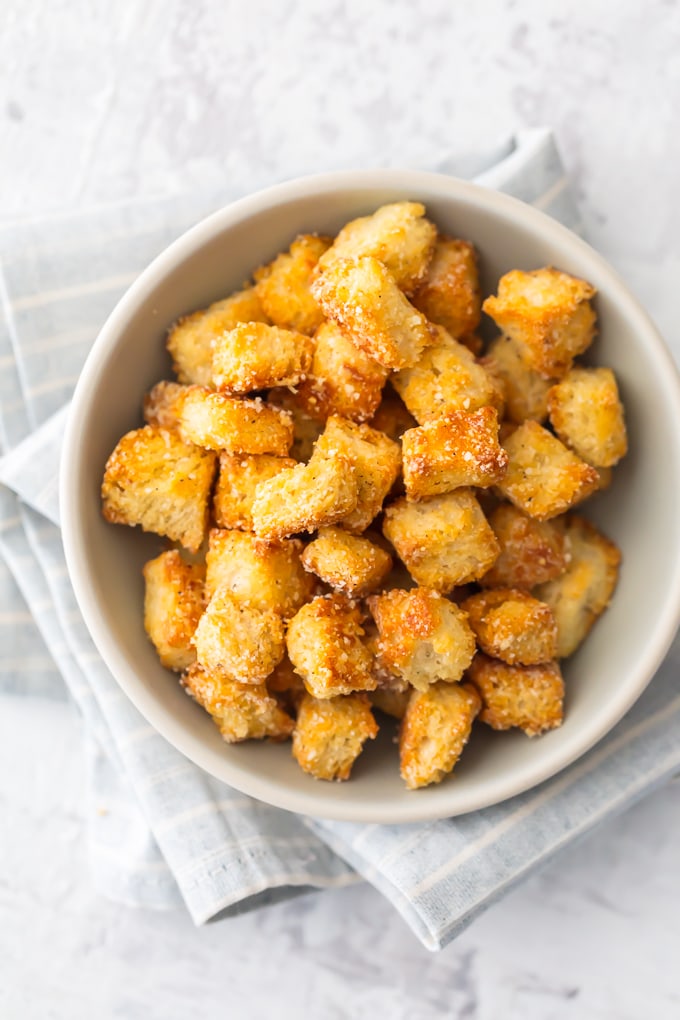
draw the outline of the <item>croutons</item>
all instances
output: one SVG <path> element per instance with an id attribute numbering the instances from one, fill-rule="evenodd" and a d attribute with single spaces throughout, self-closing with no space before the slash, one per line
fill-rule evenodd
<path id="1" fill-rule="evenodd" d="M 469 623 L 480 647 L 485 653 L 510 664 L 535 665 L 555 658 L 557 646 L 557 626 L 551 607 L 519 589 L 506 588 L 486 590 L 470 597 L 461 604 L 461 608 L 468 614 Z"/>
<path id="2" fill-rule="evenodd" d="M 537 521 L 510 504 L 500 504 L 491 513 L 488 519 L 500 546 L 500 553 L 492 568 L 478 581 L 482 586 L 530 589 L 537 585 L 558 577 L 565 569 L 569 561 L 569 547 L 565 533 L 563 517 L 548 521 Z"/>
<path id="3" fill-rule="evenodd" d="M 312 286 L 313 293 L 328 318 L 337 323 L 355 345 L 387 369 L 399 369 L 416 364 L 425 346 L 433 342 L 434 335 L 425 318 L 406 298 L 385 265 L 373 257 L 364 257 L 354 260 L 336 258 L 315 280 Z"/>
<path id="4" fill-rule="evenodd" d="M 388 384 L 383 391 L 381 401 L 373 417 L 369 423 L 371 427 L 384 433 L 394 440 L 399 440 L 405 431 L 416 426 L 417 422 L 408 410 L 399 396 Z"/>
<path id="5" fill-rule="evenodd" d="M 371 215 L 350 221 L 342 228 L 329 250 L 319 261 L 319 271 L 325 271 L 338 259 L 356 259 L 366 256 L 372 256 L 386 266 L 401 289 L 408 294 L 412 293 L 425 277 L 435 247 L 436 237 L 436 227 L 424 217 L 425 207 L 419 202 L 398 202 L 383 206 Z"/>
<path id="6" fill-rule="evenodd" d="M 286 412 L 267 405 L 261 399 L 245 400 L 232 397 L 201 387 L 192 387 L 177 401 L 177 413 L 181 434 L 187 440 L 207 449 L 237 453 L 286 455 L 293 439 L 293 426 L 291 417 Z"/>
<path id="7" fill-rule="evenodd" d="M 354 533 L 361 533 L 366 529 L 382 508 L 382 504 L 399 474 L 401 463 L 401 450 L 399 444 L 367 425 L 360 425 L 332 415 L 326 423 L 326 427 L 316 444 L 316 455 L 330 457 L 341 455 L 349 460 L 358 485 L 357 504 L 353 511 L 342 518 L 343 527 Z"/>
<path id="8" fill-rule="evenodd" d="M 241 531 L 213 529 L 210 533 L 206 562 L 206 588 L 209 598 L 219 587 L 258 610 L 271 610 L 286 618 L 293 615 L 312 594 L 315 587 L 314 579 L 304 570 L 300 560 L 302 544 L 299 540 L 288 539 L 275 543 L 267 542 L 249 533 Z"/>
<path id="9" fill-rule="evenodd" d="M 270 406 L 283 409 L 290 415 L 293 423 L 293 442 L 288 455 L 297 462 L 307 463 L 312 456 L 314 445 L 324 429 L 324 421 L 311 415 L 307 409 L 299 393 L 286 388 L 274 388 L 269 392 L 267 401 Z"/>
<path id="10" fill-rule="evenodd" d="M 319 780 L 348 780 L 353 765 L 362 750 L 366 740 L 375 738 L 379 729 L 371 712 L 370 703 L 365 695 L 353 694 L 320 700 L 306 693 L 301 700 L 293 735 L 292 754 L 303 770 Z"/>
<path id="11" fill-rule="evenodd" d="M 526 350 L 510 337 L 501 335 L 492 341 L 482 362 L 486 369 L 495 372 L 502 381 L 505 399 L 505 415 L 508 420 L 516 424 L 521 424 L 529 418 L 543 424 L 548 414 L 547 401 L 548 393 L 555 380 L 545 378 L 531 366 Z"/>
<path id="12" fill-rule="evenodd" d="M 357 422 L 365 422 L 372 416 L 380 402 L 382 390 L 388 371 L 353 344 L 334 322 L 323 322 L 314 335 L 314 353 L 312 366 L 307 378 L 298 389 L 300 400 L 310 415 L 324 421 L 331 415 L 335 414 Z"/>
<path id="13" fill-rule="evenodd" d="M 306 546 L 301 558 L 303 566 L 333 588 L 352 597 L 361 597 L 376 589 L 392 568 L 392 556 L 367 538 L 352 535 L 338 526 L 320 529 L 316 539 Z"/>
<path id="14" fill-rule="evenodd" d="M 484 311 L 492 317 L 502 332 L 510 336 L 525 349 L 530 365 L 547 378 L 560 378 L 568 371 L 574 358 L 586 350 L 594 338 L 596 315 L 589 301 L 595 294 L 595 289 L 589 283 L 550 267 L 528 272 L 514 270 L 504 275 L 499 282 L 497 296 L 489 296 L 482 306 Z"/>
<path id="15" fill-rule="evenodd" d="M 194 643 L 199 664 L 208 670 L 223 669 L 232 679 L 245 684 L 262 684 L 283 657 L 285 649 L 283 624 L 280 616 L 272 610 L 261 610 L 242 600 L 224 587 L 218 589 L 212 596 L 194 634 Z"/>
<path id="16" fill-rule="evenodd" d="M 143 530 L 166 536 L 193 552 L 199 549 L 203 541 L 208 519 L 208 502 L 216 464 L 215 454 L 183 440 L 176 432 L 153 426 L 146 426 L 128 433 L 121 438 L 107 461 L 101 491 L 104 518 L 113 523 L 142 526 Z"/>
<path id="17" fill-rule="evenodd" d="M 143 573 L 145 582 L 144 623 L 145 629 L 156 649 L 163 666 L 176 671 L 185 670 L 195 659 L 195 650 L 192 644 L 192 638 L 204 608 L 204 565 L 185 562 L 177 550 L 169 550 L 144 564 Z"/>
<path id="18" fill-rule="evenodd" d="M 567 521 L 566 531 L 570 550 L 570 559 L 566 571 L 555 579 L 539 586 L 534 591 L 535 596 L 551 606 L 556 619 L 558 631 L 557 656 L 561 658 L 571 655 L 586 637 L 595 622 L 609 604 L 617 583 L 621 554 L 616 545 L 599 532 L 594 526 L 580 516 L 570 515 Z"/>
<path id="19" fill-rule="evenodd" d="M 270 695 L 264 685 L 239 683 L 221 669 L 211 669 L 195 664 L 183 675 L 182 684 L 190 695 L 212 716 L 224 740 L 229 743 L 266 738 L 275 741 L 285 740 L 291 735 L 295 722 L 279 705 L 276 699 Z"/>
<path id="20" fill-rule="evenodd" d="M 461 338 L 468 334 L 473 334 L 479 325 L 481 316 L 481 295 L 475 248 L 466 241 L 440 235 L 437 240 L 426 278 L 413 297 L 413 304 L 432 322 L 442 326 L 455 338 Z"/>
<path id="21" fill-rule="evenodd" d="M 401 687 L 394 687 L 381 682 L 379 686 L 367 696 L 374 708 L 398 720 L 403 720 L 412 690 L 407 684 Z"/>
<path id="22" fill-rule="evenodd" d="M 160 381 L 144 396 L 143 405 L 143 413 L 146 424 L 157 426 L 168 429 L 178 427 L 178 422 L 176 410 L 177 399 L 186 392 L 188 387 L 179 383 L 170 381 Z"/>
<path id="23" fill-rule="evenodd" d="M 511 665 L 478 652 L 467 674 L 481 695 L 482 703 L 479 719 L 495 730 L 506 730 L 517 727 L 531 737 L 560 726 L 563 719 L 564 686 L 559 664 L 553 661 L 531 666 Z"/>
<path id="24" fill-rule="evenodd" d="M 503 405 L 503 396 L 493 378 L 462 343 L 453 339 L 441 326 L 432 327 L 437 338 L 414 366 L 397 372 L 392 378 L 392 383 L 408 409 L 420 424 L 449 412 L 459 410 L 474 411 L 486 405 L 494 406 L 501 412 Z"/>
<path id="25" fill-rule="evenodd" d="M 321 323 L 323 316 L 310 291 L 310 278 L 319 258 L 328 249 L 332 238 L 311 234 L 301 234 L 293 241 L 288 252 L 279 254 L 272 262 L 255 271 L 256 291 L 266 315 L 276 326 L 310 335 Z"/>
<path id="26" fill-rule="evenodd" d="M 261 323 L 241 323 L 216 339 L 213 346 L 212 365 L 213 384 L 221 391 L 234 395 L 241 395 L 277 386 L 294 386 L 304 379 L 311 368 L 314 348 L 312 340 L 304 334 Z"/>
<path id="27" fill-rule="evenodd" d="M 292 458 L 280 457 L 268 454 L 235 454 L 223 452 L 219 457 L 219 471 L 213 499 L 213 514 L 218 527 L 253 531 L 252 508 L 258 485 L 274 476 L 284 469 L 294 467 L 296 463 Z"/>
<path id="28" fill-rule="evenodd" d="M 420 585 L 433 588 L 445 595 L 456 586 L 474 581 L 485 574 L 495 561 L 499 551 L 498 543 L 473 493 L 467 489 L 460 490 L 416 503 L 401 498 L 385 510 L 383 529 L 386 538 L 391 542 L 413 578 Z"/>
<path id="29" fill-rule="evenodd" d="M 455 766 L 469 737 L 473 722 L 480 709 L 481 701 L 476 689 L 470 684 L 453 684 L 441 682 L 430 685 L 425 691 L 412 691 L 402 723 L 399 742 L 401 774 L 409 790 L 440 782 Z"/>
<path id="30" fill-rule="evenodd" d="M 487 487 L 499 481 L 506 471 L 508 456 L 498 443 L 498 416 L 495 408 L 485 407 L 473 412 L 451 412 L 439 418 L 427 421 L 423 425 L 405 432 L 402 438 L 403 472 L 407 499 L 418 500 L 468 486 Z"/>
<path id="31" fill-rule="evenodd" d="M 363 640 L 364 632 L 360 610 L 352 601 L 339 594 L 317 597 L 302 607 L 289 623 L 286 638 L 288 654 L 296 670 L 302 677 L 308 692 L 317 698 L 329 698 L 358 691 L 374 690 L 378 683 L 372 671 L 373 657 Z"/>
<path id="32" fill-rule="evenodd" d="M 213 304 L 208 308 L 180 318 L 170 329 L 167 344 L 179 382 L 209 386 L 212 380 L 212 350 L 215 339 L 241 322 L 267 322 L 266 317 L 255 288 L 247 288 Z"/>
<path id="33" fill-rule="evenodd" d="M 537 520 L 546 520 L 561 514 L 584 499 L 599 487 L 599 476 L 596 470 L 585 463 L 549 432 L 535 421 L 527 421 L 512 432 L 502 443 L 510 460 L 505 474 L 498 484 L 498 490 L 515 505 Z"/>
<path id="34" fill-rule="evenodd" d="M 464 611 L 435 591 L 427 588 L 415 588 L 408 591 L 394 589 L 368 599 L 368 604 L 378 629 L 378 637 L 374 644 L 377 669 L 390 675 L 400 677 L 420 691 L 437 681 L 455 682 L 460 679 L 472 660 L 475 650 L 475 639 Z"/>
<path id="35" fill-rule="evenodd" d="M 586 462 L 597 468 L 606 468 L 614 465 L 627 453 L 627 437 L 623 411 L 614 374 L 609 368 L 573 368 L 561 382 L 550 389 L 547 399 L 551 423 L 562 441 L 579 455 Z"/>

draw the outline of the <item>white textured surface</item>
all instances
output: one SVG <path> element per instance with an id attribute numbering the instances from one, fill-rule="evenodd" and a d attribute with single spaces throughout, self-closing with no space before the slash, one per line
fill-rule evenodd
<path id="1" fill-rule="evenodd" d="M 671 340 L 675 340 L 680 210 L 677 200 L 680 7 L 679 3 L 593 0 L 574 9 L 554 0 L 461 3 L 402 0 L 315 2 L 124 0 L 117 4 L 79 0 L 3 0 L 0 48 L 0 215 L 39 215 L 50 209 L 203 186 L 248 172 L 254 186 L 300 171 L 381 164 L 426 166 L 448 149 L 485 146 L 519 125 L 552 124 L 577 188 L 592 240 L 630 277 Z M 3 1020 L 214 1017 L 356 1017 L 557 1020 L 670 1020 L 680 1015 L 678 873 L 680 783 L 659 792 L 567 853 L 501 902 L 437 958 L 427 955 L 377 893 L 362 887 L 310 897 L 197 931 L 183 914 L 151 915 L 102 902 L 89 886 L 84 842 L 79 721 L 65 704 L 5 699 L 0 709 L 0 1016 Z"/>

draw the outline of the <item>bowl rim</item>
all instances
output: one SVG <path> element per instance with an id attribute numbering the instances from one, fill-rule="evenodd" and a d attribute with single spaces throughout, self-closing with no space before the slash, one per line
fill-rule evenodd
<path id="1" fill-rule="evenodd" d="M 64 437 L 60 469 L 60 517 L 67 568 L 85 625 L 102 659 L 128 698 L 157 732 L 196 765 L 241 792 L 278 807 L 313 817 L 356 822 L 407 823 L 452 817 L 491 806 L 536 787 L 582 757 L 617 724 L 646 688 L 667 652 L 680 623 L 680 556 L 676 559 L 668 590 L 636 674 L 612 695 L 603 711 L 595 714 L 563 746 L 487 783 L 483 794 L 451 788 L 450 807 L 445 797 L 429 798 L 424 790 L 393 811 L 390 805 L 336 798 L 323 800 L 321 784 L 310 782 L 309 790 L 290 789 L 225 758 L 221 758 L 189 733 L 178 719 L 163 710 L 124 660 L 99 608 L 88 568 L 88 556 L 84 533 L 78 528 L 79 504 L 85 490 L 80 455 L 79 422 L 90 419 L 102 356 L 113 348 L 120 331 L 163 277 L 222 231 L 272 207 L 306 197 L 342 191 L 391 189 L 412 197 L 426 191 L 468 202 L 539 233 L 562 249 L 572 251 L 584 278 L 592 267 L 596 276 L 605 278 L 635 333 L 643 336 L 661 370 L 665 402 L 680 434 L 680 375 L 671 354 L 649 316 L 608 261 L 573 232 L 538 209 L 502 192 L 437 172 L 392 168 L 331 172 L 301 177 L 260 190 L 230 203 L 199 221 L 158 254 L 132 283 L 105 321 L 88 355 L 74 391 Z"/>

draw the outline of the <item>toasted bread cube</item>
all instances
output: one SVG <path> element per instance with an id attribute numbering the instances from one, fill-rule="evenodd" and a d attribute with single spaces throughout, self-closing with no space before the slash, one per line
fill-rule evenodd
<path id="1" fill-rule="evenodd" d="M 404 717 L 412 689 L 408 685 L 398 688 L 381 682 L 375 691 L 370 692 L 368 696 L 371 703 L 374 708 L 400 721 Z"/>
<path id="2" fill-rule="evenodd" d="M 394 589 L 369 598 L 368 604 L 378 629 L 378 638 L 374 645 L 378 669 L 390 675 L 400 677 L 418 690 L 425 690 L 431 684 L 438 681 L 456 682 L 460 679 L 472 660 L 475 650 L 475 639 L 464 611 L 435 591 L 427 588 L 415 588 L 408 591 Z"/>
<path id="3" fill-rule="evenodd" d="M 323 699 L 359 691 L 373 690 L 378 685 L 373 673 L 373 657 L 364 641 L 361 613 L 355 604 L 345 596 L 336 593 L 317 597 L 302 607 L 289 623 L 286 638 L 289 658 L 302 678 L 306 688 L 314 697 Z"/>
<path id="4" fill-rule="evenodd" d="M 564 686 L 559 664 L 553 661 L 531 666 L 511 665 L 478 652 L 467 675 L 481 695 L 482 705 L 479 719 L 495 730 L 522 729 L 528 736 L 533 737 L 561 725 L 563 717 Z"/>
<path id="5" fill-rule="evenodd" d="M 525 512 L 538 520 L 545 520 L 558 516 L 590 495 L 599 487 L 599 477 L 595 469 L 585 463 L 549 432 L 535 421 L 529 420 L 516 428 L 503 444 L 509 458 L 507 470 L 497 487 L 500 493 Z"/>
<path id="6" fill-rule="evenodd" d="M 432 322 L 442 326 L 455 338 L 462 338 L 475 332 L 479 325 L 481 317 L 481 294 L 476 253 L 473 245 L 463 240 L 440 235 L 437 240 L 426 278 L 413 297 L 413 304 Z"/>
<path id="7" fill-rule="evenodd" d="M 331 245 L 331 238 L 310 234 L 301 234 L 293 241 L 288 252 L 280 254 L 270 263 L 255 271 L 256 291 L 266 315 L 273 324 L 282 328 L 312 335 L 323 319 L 322 312 L 310 292 L 310 278 L 319 258 Z"/>
<path id="8" fill-rule="evenodd" d="M 470 625 L 483 652 L 510 664 L 533 665 L 549 661 L 555 657 L 557 646 L 557 625 L 551 607 L 519 589 L 504 588 L 487 590 L 471 596 L 462 603 L 461 607 L 468 615 Z"/>
<path id="9" fill-rule="evenodd" d="M 424 348 L 433 342 L 434 335 L 425 318 L 407 299 L 384 264 L 373 257 L 363 257 L 355 260 L 340 258 L 333 261 L 315 280 L 312 286 L 314 295 L 328 318 L 337 323 L 355 345 L 387 369 L 399 369 L 416 364 Z"/>
<path id="10" fill-rule="evenodd" d="M 298 392 L 303 405 L 310 415 L 324 421 L 331 415 L 335 414 L 357 422 L 364 422 L 372 416 L 380 402 L 382 389 L 388 374 L 387 370 L 353 344 L 334 322 L 323 322 L 314 335 L 315 346 L 312 366 L 307 378 L 300 386 Z"/>
<path id="11" fill-rule="evenodd" d="M 469 738 L 474 720 L 480 709 L 481 701 L 476 689 L 470 684 L 454 684 L 442 682 L 432 684 L 423 691 L 412 691 L 402 723 L 399 742 L 401 775 L 409 789 L 415 789 L 442 781 L 446 775 L 452 772 Z"/>
<path id="12" fill-rule="evenodd" d="M 608 606 L 617 584 L 621 554 L 617 546 L 603 535 L 591 524 L 579 515 L 569 515 L 566 531 L 570 550 L 569 564 L 565 572 L 555 579 L 539 586 L 534 591 L 535 596 L 551 606 L 556 619 L 558 631 L 557 656 L 561 658 L 571 655 L 583 641 L 597 619 Z"/>
<path id="13" fill-rule="evenodd" d="M 261 610 L 246 602 L 223 586 L 213 594 L 199 622 L 193 638 L 199 664 L 209 670 L 221 668 L 233 679 L 243 684 L 259 684 L 263 683 L 283 657 L 285 651 L 284 630 L 280 615 L 272 610 Z"/>
<path id="14" fill-rule="evenodd" d="M 375 738 L 379 729 L 372 714 L 369 701 L 365 695 L 353 694 L 326 699 L 318 699 L 306 693 L 301 699 L 293 736 L 292 753 L 301 768 L 316 779 L 341 781 L 349 779 L 352 767 L 362 750 L 366 740 Z"/>
<path id="15" fill-rule="evenodd" d="M 267 679 L 266 686 L 269 693 L 273 694 L 286 709 L 295 713 L 301 698 L 306 692 L 302 678 L 295 670 L 286 652 L 281 661 Z"/>
<path id="16" fill-rule="evenodd" d="M 315 587 L 314 579 L 304 570 L 300 558 L 302 543 L 298 540 L 286 540 L 276 543 L 267 542 L 247 532 L 236 530 L 211 529 L 206 560 L 206 588 L 209 598 L 220 588 L 225 589 L 237 598 L 260 610 L 271 610 L 286 618 L 293 615 L 313 594 Z"/>
<path id="17" fill-rule="evenodd" d="M 498 543 L 473 493 L 467 489 L 460 490 L 416 503 L 401 498 L 385 510 L 383 529 L 385 536 L 392 544 L 413 578 L 418 584 L 446 594 L 456 586 L 474 581 L 485 574 L 495 561 L 499 552 Z"/>
<path id="18" fill-rule="evenodd" d="M 160 381 L 144 396 L 143 405 L 143 412 L 145 423 L 151 425 L 169 429 L 178 427 L 177 406 L 178 399 L 186 393 L 188 387 L 180 383 L 169 381 Z"/>
<path id="19" fill-rule="evenodd" d="M 191 387 L 179 400 L 177 406 L 180 431 L 185 439 L 207 449 L 237 453 L 286 455 L 293 439 L 293 424 L 290 415 L 283 411 L 265 404 L 261 399 L 249 400 L 239 399 L 201 387 Z"/>
<path id="20" fill-rule="evenodd" d="M 280 457 L 268 454 L 235 454 L 223 452 L 219 457 L 219 472 L 213 499 L 213 513 L 217 525 L 222 528 L 253 531 L 252 508 L 257 488 L 260 483 L 273 477 L 284 469 L 294 467 L 296 463 L 292 458 Z"/>
<path id="21" fill-rule="evenodd" d="M 304 531 L 312 531 L 335 524 L 348 517 L 357 506 L 358 494 L 357 478 L 351 461 L 347 456 L 333 451 L 321 452 L 317 448 L 308 463 L 286 469 L 258 486 L 252 509 L 253 527 L 258 536 L 271 540 L 277 540 Z"/>
<path id="22" fill-rule="evenodd" d="M 382 206 L 371 215 L 353 220 L 344 226 L 328 251 L 319 261 L 319 271 L 325 271 L 339 259 L 358 259 L 365 256 L 372 256 L 385 265 L 401 289 L 408 294 L 412 293 L 425 277 L 435 248 L 436 227 L 424 217 L 425 208 L 421 203 L 403 201 Z"/>
<path id="23" fill-rule="evenodd" d="M 492 567 L 479 581 L 482 586 L 529 589 L 559 576 L 566 568 L 569 561 L 569 548 L 562 517 L 548 521 L 537 521 L 510 504 L 503 503 L 494 509 L 488 519 L 500 546 L 500 555 Z"/>
<path id="24" fill-rule="evenodd" d="M 293 442 L 288 455 L 296 461 L 304 463 L 309 461 L 312 455 L 314 446 L 324 428 L 325 420 L 313 416 L 307 409 L 303 400 L 298 392 L 294 392 L 286 388 L 273 388 L 268 395 L 268 402 L 271 406 L 283 409 L 290 415 L 293 423 Z"/>
<path id="25" fill-rule="evenodd" d="M 157 650 L 162 666 L 180 672 L 192 664 L 196 658 L 192 638 L 205 605 L 204 594 L 205 567 L 201 564 L 186 563 L 177 550 L 170 550 L 145 563 L 143 570 L 145 585 L 144 616 L 145 630 Z"/>
<path id="26" fill-rule="evenodd" d="M 408 410 L 397 393 L 388 385 L 383 391 L 381 401 L 373 417 L 369 423 L 375 430 L 383 432 L 390 438 L 396 441 L 401 437 L 406 430 L 415 427 L 418 423 Z"/>
<path id="27" fill-rule="evenodd" d="M 486 357 L 481 360 L 487 370 L 495 372 L 502 380 L 505 398 L 505 414 L 507 419 L 516 424 L 521 424 L 529 418 L 543 424 L 548 414 L 547 397 L 554 380 L 545 378 L 531 366 L 525 349 L 510 337 L 501 335 L 490 344 Z"/>
<path id="28" fill-rule="evenodd" d="M 224 740 L 229 743 L 240 742 L 245 740 L 267 738 L 274 741 L 282 741 L 290 736 L 294 727 L 294 721 L 279 705 L 276 699 L 270 695 L 264 685 L 239 683 L 221 669 L 211 669 L 195 664 L 183 675 L 182 684 L 187 692 L 212 716 Z"/>
<path id="29" fill-rule="evenodd" d="M 498 443 L 498 416 L 495 408 L 485 407 L 473 412 L 450 412 L 440 418 L 430 420 L 418 427 L 405 432 L 402 438 L 403 470 L 407 499 L 417 500 L 451 491 L 457 488 L 470 486 L 487 487 L 501 480 L 506 470 L 508 461 L 507 455 Z"/>
<path id="30" fill-rule="evenodd" d="M 263 323 L 242 323 L 215 339 L 213 348 L 212 367 L 213 382 L 217 389 L 229 394 L 242 395 L 276 386 L 294 386 L 305 378 L 311 367 L 314 347 L 311 339 L 303 334 Z"/>
<path id="31" fill-rule="evenodd" d="M 549 390 L 547 401 L 551 423 L 562 441 L 588 463 L 597 468 L 608 468 L 616 464 L 627 452 L 627 437 L 623 411 L 614 374 L 609 368 L 600 367 L 596 368 L 573 368 L 562 381 Z"/>
<path id="32" fill-rule="evenodd" d="M 339 454 L 349 459 L 358 485 L 358 497 L 355 509 L 342 518 L 343 527 L 354 533 L 361 533 L 366 529 L 380 511 L 384 500 L 398 477 L 401 465 L 401 450 L 398 444 L 382 433 L 366 425 L 357 424 L 333 415 L 328 419 L 324 432 L 316 443 L 317 455 L 332 457 Z"/>
<path id="33" fill-rule="evenodd" d="M 595 296 L 595 288 L 585 281 L 550 267 L 546 267 L 530 272 L 514 270 L 504 275 L 499 282 L 497 296 L 487 297 L 482 309 L 493 318 L 500 330 L 522 345 L 533 368 L 547 378 L 560 378 L 568 371 L 574 358 L 586 350 L 594 338 L 596 315 L 589 300 Z"/>
<path id="34" fill-rule="evenodd" d="M 414 367 L 406 368 L 396 373 L 391 381 L 408 409 L 421 425 L 428 420 L 456 410 L 473 411 L 488 405 L 496 407 L 501 412 L 503 407 L 503 398 L 494 379 L 463 344 L 455 340 L 441 327 L 433 327 L 437 338 L 434 344 L 427 349 Z"/>
<path id="35" fill-rule="evenodd" d="M 231 329 L 241 322 L 266 322 L 267 319 L 255 288 L 249 287 L 213 304 L 208 308 L 180 318 L 170 329 L 166 344 L 173 360 L 173 366 L 179 382 L 209 386 L 212 381 L 212 353 L 214 340 L 226 331 Z"/>
<path id="36" fill-rule="evenodd" d="M 392 556 L 367 538 L 355 536 L 338 527 L 328 527 L 320 530 L 316 539 L 306 546 L 301 558 L 303 566 L 333 588 L 352 597 L 362 597 L 378 587 L 392 567 Z"/>
<path id="37" fill-rule="evenodd" d="M 192 552 L 197 552 L 203 541 L 208 519 L 209 499 L 216 463 L 215 454 L 183 440 L 176 432 L 153 426 L 145 427 L 129 432 L 121 438 L 107 461 L 101 490 L 104 517 L 110 522 L 132 526 L 140 525 L 144 531 L 156 533 L 177 541 Z"/>

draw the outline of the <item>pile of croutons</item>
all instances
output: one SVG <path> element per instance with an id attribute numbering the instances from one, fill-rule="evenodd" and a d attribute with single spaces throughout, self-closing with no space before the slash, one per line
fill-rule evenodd
<path id="1" fill-rule="evenodd" d="M 400 720 L 401 775 L 410 789 L 436 783 L 453 770 L 476 719 L 496 730 L 519 728 L 531 737 L 561 725 L 564 689 L 559 660 L 573 653 L 612 598 L 621 557 L 615 545 L 571 509 L 610 482 L 612 466 L 627 452 L 623 412 L 612 370 L 573 364 L 595 337 L 594 288 L 555 268 L 508 272 L 482 305 L 476 253 L 471 243 L 439 234 L 419 202 L 390 204 L 347 224 L 335 238 L 302 234 L 241 291 L 174 323 L 167 341 L 178 381 L 159 382 L 143 401 L 146 425 L 123 436 L 107 462 L 102 491 L 105 518 L 165 536 L 176 544 L 145 564 L 145 626 L 164 666 L 181 673 L 183 687 L 212 715 L 225 741 L 292 738 L 292 753 L 304 770 L 318 779 L 347 779 L 364 743 L 379 732 L 374 712 Z M 485 351 L 478 333 L 482 308 L 501 330 Z"/>

